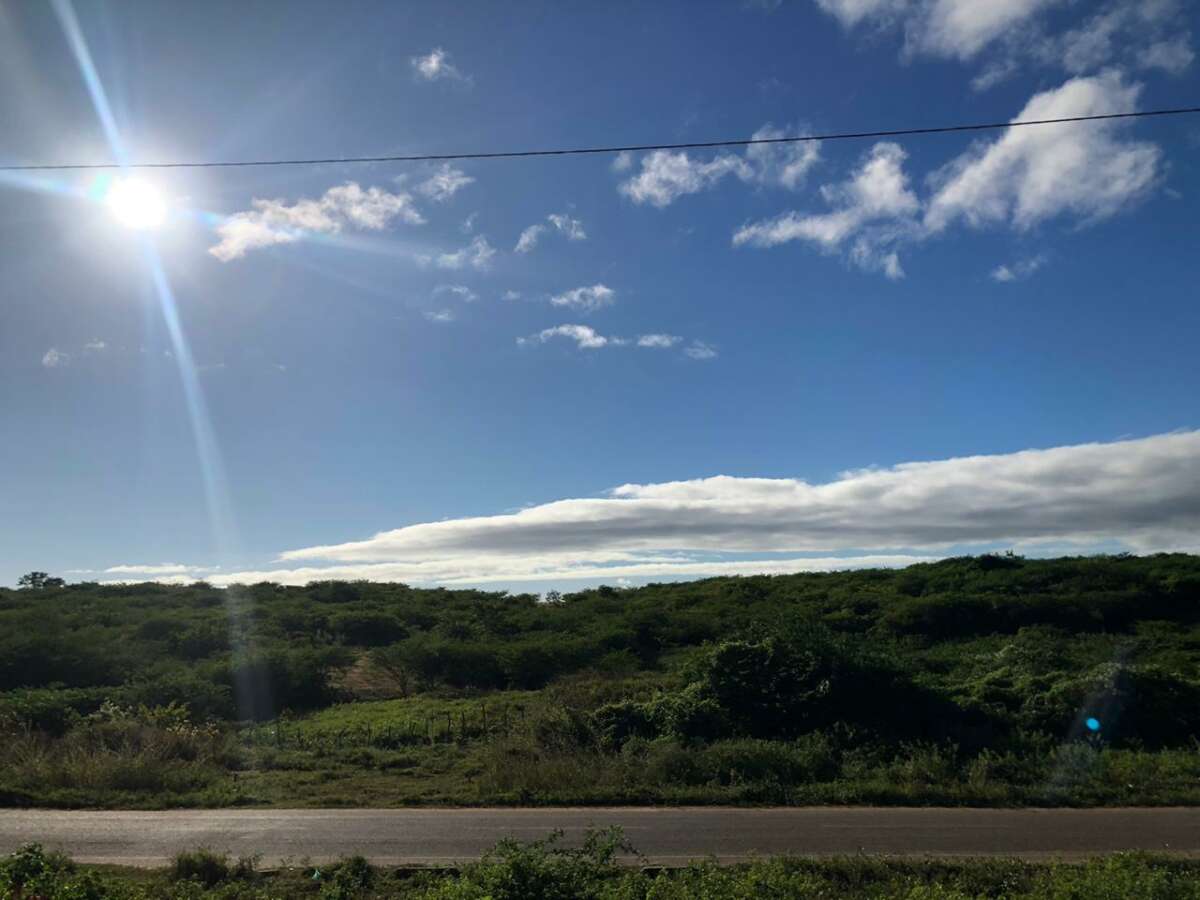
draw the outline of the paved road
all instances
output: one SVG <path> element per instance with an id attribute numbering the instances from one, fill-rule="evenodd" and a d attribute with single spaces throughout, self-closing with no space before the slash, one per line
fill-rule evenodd
<path id="1" fill-rule="evenodd" d="M 865 853 L 950 856 L 1005 855 L 1034 859 L 1050 857 L 1073 858 L 1126 849 L 1145 849 L 1200 857 L 1200 808 L 1064 810 L 908 809 L 858 807 L 770 809 L 718 808 L 405 809 L 393 810 L 203 810 L 139 812 L 0 810 L 0 854 L 32 840 L 66 852 L 81 862 L 161 867 L 178 851 L 204 846 L 238 855 L 261 854 L 265 866 L 307 857 L 318 863 L 359 852 L 378 864 L 440 864 L 474 858 L 501 838 L 536 839 L 559 827 L 574 841 L 590 826 L 622 825 L 628 840 L 652 862 L 669 865 L 714 855 L 726 862 L 758 855 L 823 855 Z"/>

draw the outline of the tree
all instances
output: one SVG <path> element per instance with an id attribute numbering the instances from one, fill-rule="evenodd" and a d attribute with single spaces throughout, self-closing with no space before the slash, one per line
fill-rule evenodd
<path id="1" fill-rule="evenodd" d="M 58 588 L 64 587 L 66 583 L 64 579 L 50 576 L 46 572 L 34 571 L 24 575 L 19 578 L 17 583 L 19 588 L 35 589 Z"/>

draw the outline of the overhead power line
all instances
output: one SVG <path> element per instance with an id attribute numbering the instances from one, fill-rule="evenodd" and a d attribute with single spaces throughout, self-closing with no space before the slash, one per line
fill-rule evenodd
<path id="1" fill-rule="evenodd" d="M 0 165 L 0 171 L 41 171 L 125 169 L 183 169 L 255 167 L 475 160 L 609 154 L 663 150 L 685 150 L 908 136 L 1008 129 L 1017 127 L 1170 116 L 1200 113 L 1200 107 L 1185 107 L 1133 112 L 1015 121 L 951 125 L 931 127 L 762 138 L 738 139 L 698 142 L 484 152 L 251 160 L 148 162 L 126 164 L 110 163 L 30 164 Z"/>

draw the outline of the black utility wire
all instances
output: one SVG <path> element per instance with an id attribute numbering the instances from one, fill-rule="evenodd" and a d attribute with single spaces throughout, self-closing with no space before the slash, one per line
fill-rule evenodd
<path id="1" fill-rule="evenodd" d="M 666 150 L 704 149 L 854 139 L 879 138 L 1005 129 L 1024 126 L 1087 122 L 1120 119 L 1135 119 L 1200 113 L 1200 106 L 1131 112 L 1044 119 L 828 134 L 679 143 L 489 152 L 292 159 L 134 163 L 122 165 L 117 163 L 97 163 L 0 165 L 0 171 L 33 171 L 117 169 L 184 169 L 289 166 L 499 159 L 604 154 Z"/>

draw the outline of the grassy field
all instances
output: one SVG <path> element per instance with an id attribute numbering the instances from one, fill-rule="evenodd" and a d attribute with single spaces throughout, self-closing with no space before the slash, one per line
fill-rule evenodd
<path id="1" fill-rule="evenodd" d="M 130 808 L 233 805 L 378 806 L 429 804 L 735 804 L 1162 805 L 1200 804 L 1200 557 L 1167 555 L 1030 561 L 1014 557 L 967 558 L 895 571 L 720 579 L 546 598 L 349 583 L 234 588 L 72 585 L 62 588 L 0 592 L 0 804 Z"/>
<path id="2" fill-rule="evenodd" d="M 729 898 L 821 898 L 827 900 L 858 898 L 903 898 L 907 900 L 980 900 L 986 898 L 1045 900 L 1195 900 L 1200 897 L 1200 862 L 1137 854 L 1119 854 L 1080 864 L 1035 864 L 1006 860 L 944 862 L 849 858 L 824 860 L 778 859 L 728 866 L 697 864 L 684 869 L 661 870 L 616 862 L 622 843 L 619 833 L 596 833 L 581 848 L 563 849 L 552 839 L 526 844 L 502 843 L 480 862 L 451 870 L 380 869 L 357 857 L 318 869 L 301 860 L 274 872 L 258 872 L 253 859 L 235 861 L 204 851 L 181 854 L 169 869 L 155 872 L 79 866 L 32 845 L 0 862 L 0 899 L 35 898 L 42 900 L 202 900 L 265 900 L 284 897 L 308 897 L 332 900 L 364 898 L 410 898 L 414 900 L 683 900 Z"/>

